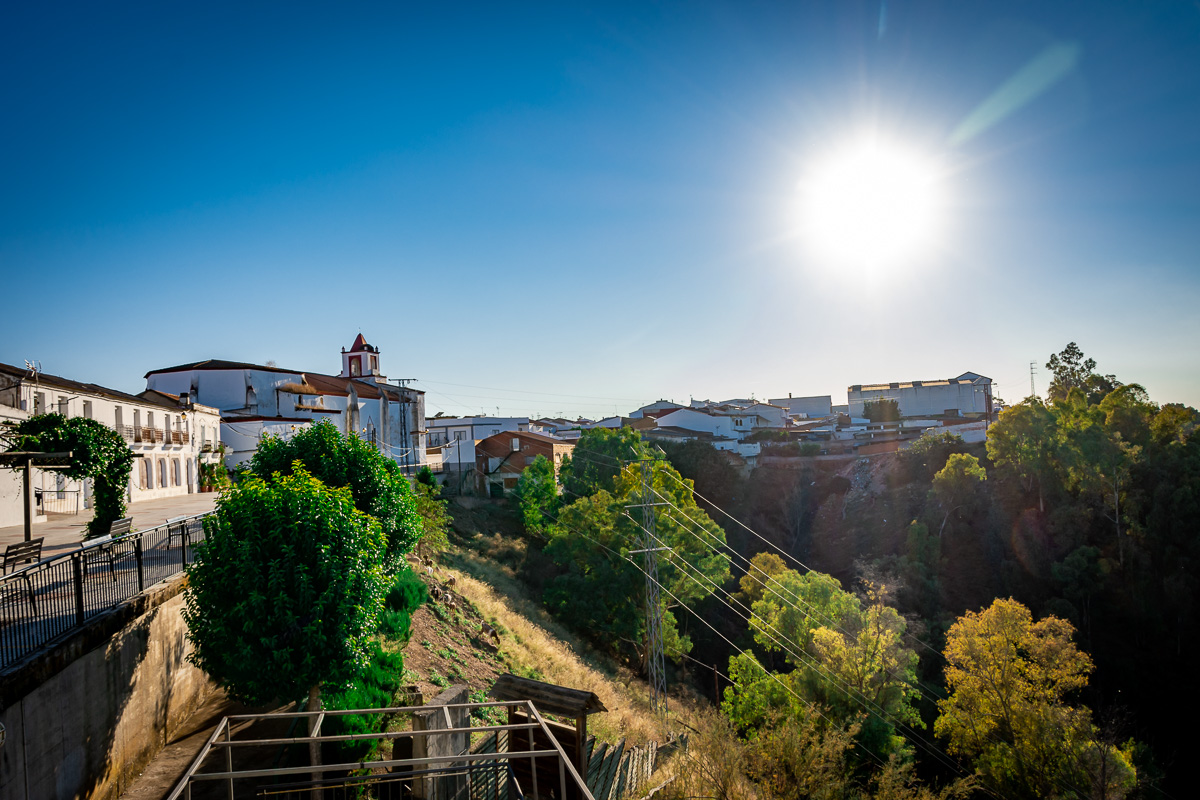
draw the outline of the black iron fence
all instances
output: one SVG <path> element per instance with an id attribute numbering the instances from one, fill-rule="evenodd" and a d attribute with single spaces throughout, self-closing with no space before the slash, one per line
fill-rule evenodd
<path id="1" fill-rule="evenodd" d="M 85 625 L 94 618 L 111 610 L 154 584 L 178 574 L 194 559 L 194 544 L 204 539 L 203 520 L 209 514 L 201 514 L 111 539 L 107 537 L 84 544 L 74 551 L 46 559 L 0 578 L 0 673 L 56 639 Z"/>

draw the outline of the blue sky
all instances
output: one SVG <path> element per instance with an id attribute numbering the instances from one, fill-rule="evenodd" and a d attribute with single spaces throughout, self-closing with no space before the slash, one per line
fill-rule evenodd
<path id="1" fill-rule="evenodd" d="M 1046 358 L 1072 340 L 1121 380 L 1142 382 L 1158 402 L 1200 403 L 1200 7 L 1190 2 L 839 2 L 815 3 L 379 4 L 8 4 L 0 24 L 0 156 L 4 178 L 0 186 L 0 361 L 40 360 L 46 371 L 136 392 L 149 369 L 206 358 L 228 358 L 332 373 L 358 331 L 381 348 L 388 376 L 420 379 L 431 412 L 609 414 L 664 398 L 830 394 L 843 403 L 847 384 L 946 377 L 971 370 L 992 376 L 1010 401 L 1028 394 L 1030 360 L 1044 391 Z M 944 166 L 947 201 L 940 244 L 902 267 L 876 275 L 821 261 L 797 242 L 796 187 L 813 161 L 868 129 L 926 153 Z"/>

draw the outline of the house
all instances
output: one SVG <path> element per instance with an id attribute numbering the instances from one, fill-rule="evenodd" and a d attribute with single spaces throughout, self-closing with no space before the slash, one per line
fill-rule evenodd
<path id="1" fill-rule="evenodd" d="M 200 491 L 200 462 L 214 460 L 220 437 L 220 417 L 217 409 L 198 402 L 193 396 L 149 391 L 134 395 L 101 386 L 0 363 L 0 421 L 18 422 L 43 413 L 56 412 L 64 416 L 92 418 L 116 430 L 137 456 L 125 495 L 130 503 Z M 32 476 L 37 512 L 33 521 L 45 521 L 47 513 L 81 513 L 91 507 L 92 481 L 69 480 L 59 471 L 34 470 Z M 0 526 L 22 524 L 24 512 L 20 476 L 15 470 L 0 470 Z"/>
<path id="2" fill-rule="evenodd" d="M 440 471 L 462 473 L 472 470 L 475 463 L 475 444 L 478 440 L 504 432 L 513 431 L 529 431 L 532 426 L 528 417 L 494 417 L 483 415 L 471 417 L 438 416 L 426 419 L 427 432 L 426 450 L 428 463 L 435 468 L 437 464 L 441 465 Z"/>
<path id="3" fill-rule="evenodd" d="M 828 395 L 818 396 L 794 397 L 789 393 L 787 398 L 770 399 L 768 402 L 772 405 L 787 409 L 788 414 L 794 417 L 811 419 L 827 417 L 833 414 L 832 397 Z"/>
<path id="4" fill-rule="evenodd" d="M 629 416 L 633 418 L 654 417 L 659 417 L 666 413 L 683 408 L 684 406 L 670 401 L 660 400 L 644 406 L 630 413 Z"/>
<path id="5" fill-rule="evenodd" d="M 476 490 L 482 496 L 500 496 L 516 488 L 521 472 L 535 460 L 538 455 L 545 456 L 553 465 L 557 476 L 563 458 L 570 456 L 574 449 L 574 444 L 552 436 L 525 431 L 509 431 L 490 436 L 476 442 Z"/>
<path id="6" fill-rule="evenodd" d="M 883 400 L 896 400 L 901 417 L 987 416 L 993 412 L 991 379 L 972 372 L 967 372 L 955 378 L 927 381 L 896 382 L 885 384 L 855 385 L 848 387 L 849 415 L 857 417 L 865 416 L 864 407 L 867 402 Z"/>
<path id="7" fill-rule="evenodd" d="M 221 411 L 221 441 L 227 446 L 226 463 L 230 468 L 249 459 L 264 435 L 289 436 L 299 428 L 321 420 L 330 420 L 345 434 L 353 433 L 371 442 L 411 474 L 426 463 L 425 395 L 402 380 L 393 385 L 382 373 L 379 349 L 367 343 L 361 332 L 348 350 L 341 349 L 342 371 L 337 375 L 279 368 L 275 366 L 213 359 L 149 371 L 145 376 L 149 390 L 186 395 Z"/>

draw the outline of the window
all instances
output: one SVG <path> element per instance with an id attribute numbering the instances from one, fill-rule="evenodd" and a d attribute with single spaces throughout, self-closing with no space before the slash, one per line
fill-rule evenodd
<path id="1" fill-rule="evenodd" d="M 465 431 L 459 430 L 454 432 L 454 439 L 457 441 L 463 441 L 465 437 Z"/>
<path id="2" fill-rule="evenodd" d="M 123 408 L 117 405 L 114 409 L 114 422 L 115 426 L 119 429 L 123 427 Z"/>
<path id="3" fill-rule="evenodd" d="M 69 399 L 65 397 L 60 397 L 58 400 L 58 413 L 64 416 L 69 416 Z"/>
<path id="4" fill-rule="evenodd" d="M 526 466 L 532 465 L 534 463 L 535 457 L 531 456 L 526 456 L 525 458 L 525 462 Z"/>
<path id="5" fill-rule="evenodd" d="M 182 485 L 181 474 L 181 466 L 179 458 L 172 459 L 173 475 L 173 485 L 178 486 Z"/>
<path id="6" fill-rule="evenodd" d="M 34 411 L 35 415 L 40 415 L 45 413 L 46 403 L 45 393 L 39 392 L 35 394 L 34 403 Z"/>
<path id="7" fill-rule="evenodd" d="M 355 357 L 350 360 L 350 376 L 356 377 L 361 375 L 361 366 L 360 357 Z"/>
<path id="8" fill-rule="evenodd" d="M 88 419 L 93 419 L 93 410 L 91 401 L 83 401 L 83 416 Z"/>
<path id="9" fill-rule="evenodd" d="M 158 464 L 159 478 L 158 482 L 160 487 L 167 487 L 167 468 L 166 461 L 162 459 L 158 459 Z"/>
<path id="10" fill-rule="evenodd" d="M 142 459 L 141 482 L 141 489 L 154 489 L 153 472 L 153 461 L 146 459 Z"/>

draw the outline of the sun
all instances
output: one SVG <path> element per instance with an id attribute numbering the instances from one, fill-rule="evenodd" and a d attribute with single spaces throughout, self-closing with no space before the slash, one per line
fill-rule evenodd
<path id="1" fill-rule="evenodd" d="M 944 210 L 942 171 L 933 159 L 903 147 L 871 137 L 841 149 L 819 162 L 806 174 L 800 185 L 803 239 L 827 266 L 860 268 L 867 273 L 878 273 L 911 264 L 915 260 L 932 252 L 942 231 Z"/>

